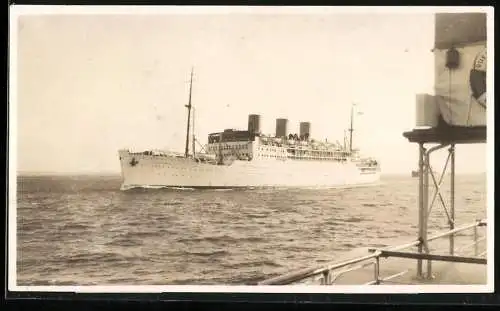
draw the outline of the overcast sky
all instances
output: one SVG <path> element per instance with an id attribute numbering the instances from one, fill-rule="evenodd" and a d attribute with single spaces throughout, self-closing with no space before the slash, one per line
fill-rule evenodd
<path id="1" fill-rule="evenodd" d="M 344 129 L 348 127 L 350 104 L 356 102 L 365 115 L 356 118 L 354 143 L 364 154 L 379 157 L 385 173 L 408 173 L 417 166 L 417 146 L 406 141 L 401 133 L 413 127 L 415 119 L 415 93 L 432 92 L 434 70 L 432 52 L 434 23 L 432 14 L 355 14 L 259 15 L 255 14 L 157 15 L 64 15 L 22 16 L 18 22 L 18 118 L 18 170 L 25 172 L 119 172 L 118 148 L 164 148 L 183 151 L 190 70 L 194 65 L 193 103 L 196 107 L 196 135 L 206 144 L 206 134 L 229 128 L 246 129 L 248 114 L 261 114 L 263 131 L 274 134 L 276 118 L 289 118 L 289 131 L 298 132 L 299 121 L 311 121 L 311 135 L 315 138 L 342 141 Z M 458 146 L 457 172 L 485 172 L 486 145 Z"/>

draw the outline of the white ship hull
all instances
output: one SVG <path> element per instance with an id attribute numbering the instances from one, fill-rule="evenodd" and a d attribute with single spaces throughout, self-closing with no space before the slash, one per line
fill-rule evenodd
<path id="1" fill-rule="evenodd" d="M 328 161 L 305 161 L 289 159 L 255 159 L 251 161 L 243 161 L 237 160 L 229 165 L 217 165 L 206 163 L 200 163 L 191 158 L 169 155 L 162 156 L 131 153 L 126 150 L 119 151 L 123 183 L 121 189 L 125 190 L 138 187 L 174 187 L 197 188 L 228 188 L 251 187 L 316 187 L 320 188 L 327 187 L 340 187 L 375 184 L 380 181 L 380 171 L 363 171 L 357 167 L 355 163 L 348 161 L 343 163 Z"/>

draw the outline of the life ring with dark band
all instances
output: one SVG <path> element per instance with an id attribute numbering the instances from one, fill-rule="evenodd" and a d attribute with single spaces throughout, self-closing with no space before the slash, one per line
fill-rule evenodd
<path id="1" fill-rule="evenodd" d="M 472 69 L 471 69 L 469 78 L 472 96 L 480 105 L 486 108 L 486 78 L 487 58 L 486 49 L 484 49 L 478 53 L 474 60 Z"/>

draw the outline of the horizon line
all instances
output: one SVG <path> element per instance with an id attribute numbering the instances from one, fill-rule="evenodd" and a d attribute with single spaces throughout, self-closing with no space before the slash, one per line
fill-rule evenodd
<path id="1" fill-rule="evenodd" d="M 39 171 L 41 172 L 33 171 L 19 171 L 15 173 L 17 177 L 24 176 L 90 176 L 88 175 L 95 176 L 120 176 L 122 172 L 118 171 L 105 171 L 97 172 L 99 171 L 81 172 L 47 172 Z M 411 170 L 408 172 L 392 172 L 382 173 L 381 176 L 407 175 L 411 176 Z M 488 172 L 485 171 L 481 172 L 456 172 L 457 175 L 478 175 L 485 174 Z"/>

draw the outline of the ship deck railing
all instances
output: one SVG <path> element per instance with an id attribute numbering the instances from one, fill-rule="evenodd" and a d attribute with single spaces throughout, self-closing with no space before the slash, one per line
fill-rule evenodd
<path id="1" fill-rule="evenodd" d="M 146 152 L 150 152 L 154 154 L 155 155 L 160 155 L 158 154 L 165 155 L 169 155 L 174 156 L 179 155 L 183 156 L 185 154 L 183 153 L 174 151 L 158 149 L 138 149 L 140 150 L 127 149 L 127 151 L 131 154 L 137 154 L 142 155 Z"/>
<path id="2" fill-rule="evenodd" d="M 486 253 L 486 220 L 477 220 L 479 221 L 428 237 L 427 242 L 415 241 L 391 247 L 368 249 L 368 254 L 354 258 L 328 264 L 318 267 L 308 268 L 267 279 L 258 283 L 260 285 L 292 285 L 307 284 L 330 285 L 376 285 L 392 283 L 401 284 L 409 284 L 432 283 L 433 279 L 439 284 L 486 283 L 485 265 L 487 264 Z M 466 269 L 454 269 L 449 266 L 454 264 L 466 264 L 478 266 L 482 270 L 469 270 L 469 275 L 476 279 L 465 280 L 459 276 L 449 275 L 460 273 Z M 417 260 L 417 265 L 421 265 L 423 261 L 427 261 L 427 275 L 418 276 L 414 273 L 412 277 L 412 266 L 416 266 L 413 260 Z M 437 248 L 431 248 L 430 243 L 447 237 L 450 241 L 447 254 L 440 252 L 445 245 L 437 245 Z M 403 251 L 424 245 L 424 252 Z M 433 275 L 432 266 L 433 261 L 441 262 L 441 266 L 434 267 L 436 274 L 442 273 L 442 275 Z M 389 260 L 382 265 L 382 259 L 396 260 L 390 264 Z"/>

